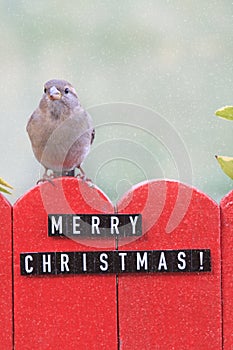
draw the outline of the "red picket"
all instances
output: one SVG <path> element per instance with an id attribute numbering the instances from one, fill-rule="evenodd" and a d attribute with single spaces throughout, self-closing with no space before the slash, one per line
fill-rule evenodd
<path id="1" fill-rule="evenodd" d="M 123 251 L 154 250 L 162 250 L 211 249 L 211 272 L 197 272 L 169 273 L 165 272 L 138 274 L 118 274 L 118 295 L 119 333 L 121 350 L 142 350 L 153 349 L 170 350 L 205 349 L 218 350 L 222 348 L 221 319 L 221 277 L 220 254 L 220 231 L 219 206 L 204 194 L 186 185 L 171 181 L 151 181 L 136 186 L 121 199 L 118 204 L 118 213 L 142 213 L 143 236 L 130 241 L 119 240 L 119 250 Z M 230 253 L 228 266 L 230 266 Z M 233 315 L 232 309 L 229 314 Z"/>
<path id="2" fill-rule="evenodd" d="M 1 257 L 0 272 L 0 296 L 1 294 L 0 303 L 0 348 L 6 350 L 12 349 L 13 339 L 12 309 L 12 212 L 11 214 L 12 208 L 8 201 L 0 194 L 0 202 L 1 224 L 1 229 L 0 252 Z"/>
<path id="3" fill-rule="evenodd" d="M 66 237 L 48 237 L 47 226 L 47 214 L 108 213 L 114 213 L 114 208 L 107 198 L 98 188 L 91 188 L 85 183 L 73 178 L 54 179 L 53 183 L 47 182 L 35 187 L 23 196 L 15 205 L 13 209 L 14 219 L 14 294 L 15 350 L 34 349 L 70 349 L 96 349 L 117 350 L 116 289 L 116 275 L 91 275 L 33 276 L 21 276 L 20 271 L 20 253 L 35 252 L 71 252 L 100 250 L 99 246 L 105 250 L 115 249 L 114 241 L 73 240 Z"/>
<path id="4" fill-rule="evenodd" d="M 222 243 L 222 285 L 223 307 L 223 346 L 224 350 L 233 350 L 233 308 L 232 304 L 233 298 L 233 267 L 232 260 L 233 238 L 233 191 L 232 191 L 223 198 L 220 204 L 221 212 L 221 221 Z"/>

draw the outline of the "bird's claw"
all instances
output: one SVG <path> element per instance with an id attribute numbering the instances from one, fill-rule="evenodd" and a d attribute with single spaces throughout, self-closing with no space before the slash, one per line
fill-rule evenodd
<path id="1" fill-rule="evenodd" d="M 81 182 L 85 182 L 90 188 L 94 188 L 95 186 L 91 179 L 89 178 L 87 178 L 86 174 L 79 174 L 75 176 L 83 181 Z"/>
<path id="2" fill-rule="evenodd" d="M 48 182 L 55 187 L 57 186 L 55 185 L 52 178 L 42 178 L 38 180 L 36 184 L 38 185 L 39 184 L 44 182 Z"/>
<path id="3" fill-rule="evenodd" d="M 42 178 L 38 180 L 36 184 L 38 185 L 39 184 L 47 181 L 54 186 L 56 185 L 54 183 L 53 180 L 55 177 L 53 173 L 52 173 L 48 175 L 47 170 L 48 172 L 47 168 Z"/>

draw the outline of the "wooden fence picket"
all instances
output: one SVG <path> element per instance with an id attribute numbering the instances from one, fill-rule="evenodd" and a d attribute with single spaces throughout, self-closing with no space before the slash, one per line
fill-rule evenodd
<path id="1" fill-rule="evenodd" d="M 77 240 L 66 237 L 48 237 L 48 214 L 58 214 L 113 213 L 113 206 L 100 190 L 90 187 L 85 183 L 73 178 L 54 179 L 53 184 L 48 182 L 35 187 L 27 193 L 13 207 L 14 219 L 14 294 L 15 350 L 35 349 L 39 350 L 52 349 L 96 349 L 117 350 L 117 343 L 116 300 L 114 296 L 116 292 L 116 279 L 114 275 L 101 276 L 83 274 L 79 275 L 69 274 L 65 275 L 25 276 L 21 274 L 20 265 L 20 254 L 38 252 L 64 252 L 94 251 L 99 249 L 98 245 L 107 250 L 115 248 L 114 240 L 110 241 Z M 28 254 L 27 271 L 36 271 L 36 260 L 32 262 L 32 254 Z"/>
<path id="2" fill-rule="evenodd" d="M 1 226 L 0 253 L 1 258 L 0 271 L 0 296 L 1 294 L 0 303 L 0 348 L 6 350 L 11 350 L 13 342 L 13 329 L 12 306 L 12 299 L 13 295 L 12 290 L 12 210 L 11 206 L 7 200 L 0 194 L 0 204 Z"/>
<path id="3" fill-rule="evenodd" d="M 227 195 L 223 198 L 220 204 L 221 210 L 221 217 L 222 249 L 221 251 L 222 255 L 221 262 L 222 260 L 222 284 L 223 306 L 223 350 L 233 350 L 233 322 L 232 324 L 233 317 L 233 266 L 232 262 L 233 242 L 233 191 Z"/>
<path id="4" fill-rule="evenodd" d="M 160 260 L 153 259 L 154 269 L 159 271 L 137 275 L 127 273 L 119 275 L 118 281 L 119 311 L 119 333 L 121 350 L 145 350 L 149 349 L 168 350 L 200 350 L 205 349 L 218 350 L 222 349 L 221 318 L 221 294 L 220 231 L 219 206 L 204 194 L 183 184 L 171 181 L 151 181 L 136 186 L 123 197 L 118 204 L 118 213 L 141 213 L 143 221 L 143 236 L 127 243 L 123 240 L 119 242 L 119 250 L 125 253 L 132 251 L 161 251 Z M 202 258 L 199 267 L 193 259 L 197 250 L 209 249 L 211 256 L 211 272 L 203 272 Z M 138 269 L 149 268 L 150 260 L 146 266 L 144 254 L 139 261 Z M 173 262 L 171 250 L 181 250 L 181 255 Z M 184 269 L 191 269 L 193 263 L 195 272 L 189 272 Z M 190 256 L 188 250 L 194 250 Z M 125 264 L 127 264 L 127 256 L 125 256 Z M 175 216 L 171 216 L 174 211 Z"/>

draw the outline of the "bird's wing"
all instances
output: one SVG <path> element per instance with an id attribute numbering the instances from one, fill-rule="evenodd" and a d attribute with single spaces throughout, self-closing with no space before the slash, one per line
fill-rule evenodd
<path id="1" fill-rule="evenodd" d="M 32 114 L 30 117 L 26 126 L 26 131 L 28 132 L 29 136 L 31 131 L 36 129 L 45 123 L 43 121 L 46 119 L 41 112 L 41 109 L 39 108 L 37 108 Z"/>
<path id="2" fill-rule="evenodd" d="M 95 136 L 95 130 L 93 126 L 93 121 L 91 116 L 82 106 L 78 106 L 78 107 L 74 109 L 73 116 L 74 117 L 78 120 L 79 125 L 79 129 L 82 131 L 84 130 L 88 130 L 88 134 L 90 135 L 90 144 L 92 144 L 94 140 Z"/>
<path id="3" fill-rule="evenodd" d="M 29 132 L 29 129 L 32 121 L 35 117 L 37 111 L 38 110 L 34 111 L 32 115 L 30 117 L 26 126 L 26 131 Z"/>

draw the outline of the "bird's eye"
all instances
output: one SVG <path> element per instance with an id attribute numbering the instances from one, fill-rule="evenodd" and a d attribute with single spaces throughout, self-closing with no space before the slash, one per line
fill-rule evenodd
<path id="1" fill-rule="evenodd" d="M 66 95 L 67 94 L 69 93 L 69 89 L 67 88 L 66 87 L 64 91 Z"/>
<path id="2" fill-rule="evenodd" d="M 46 87 L 45 89 L 44 87 L 44 93 L 48 92 L 47 91 Z"/>

